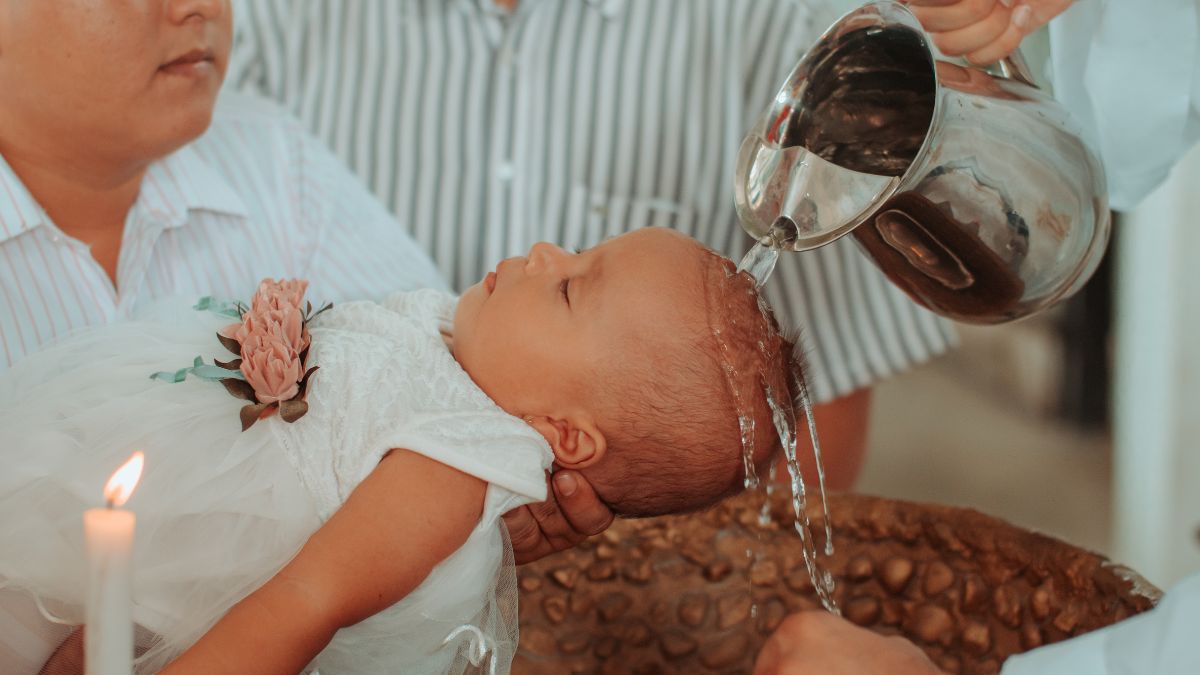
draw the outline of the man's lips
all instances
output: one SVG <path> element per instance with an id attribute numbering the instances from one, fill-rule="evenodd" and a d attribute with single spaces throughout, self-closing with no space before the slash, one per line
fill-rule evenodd
<path id="1" fill-rule="evenodd" d="M 174 74 L 192 74 L 213 63 L 214 57 L 213 50 L 205 48 L 198 48 L 189 51 L 178 57 L 160 66 L 160 70 Z"/>

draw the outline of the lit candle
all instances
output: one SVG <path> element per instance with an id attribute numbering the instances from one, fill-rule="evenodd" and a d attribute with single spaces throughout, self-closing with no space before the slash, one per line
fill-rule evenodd
<path id="1" fill-rule="evenodd" d="M 86 673 L 90 675 L 128 675 L 132 672 L 133 642 L 131 575 L 130 563 L 135 527 L 135 514 L 120 508 L 128 499 L 139 481 L 145 459 L 141 452 L 135 452 L 111 477 L 103 489 L 107 507 L 87 510 L 84 514 L 84 526 L 89 569 L 89 580 L 86 613 L 85 645 Z"/>

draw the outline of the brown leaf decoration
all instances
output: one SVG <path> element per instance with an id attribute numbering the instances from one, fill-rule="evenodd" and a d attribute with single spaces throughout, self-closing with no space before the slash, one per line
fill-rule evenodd
<path id="1" fill-rule="evenodd" d="M 316 312 L 312 312 L 311 303 L 309 303 L 309 307 L 307 315 L 305 319 L 305 324 L 318 316 L 333 307 L 333 303 L 327 303 L 323 307 L 319 308 Z"/>
<path id="2" fill-rule="evenodd" d="M 261 418 L 263 412 L 275 404 L 266 404 L 259 403 L 244 406 L 240 412 L 240 416 L 243 432 L 245 431 L 257 421 Z"/>
<path id="3" fill-rule="evenodd" d="M 241 352 L 240 347 L 240 343 L 235 339 L 224 336 L 217 332 L 218 339 L 225 348 L 231 352 L 240 356 Z"/>
<path id="4" fill-rule="evenodd" d="M 306 395 L 306 391 L 309 380 L 313 373 L 319 369 L 319 366 L 314 366 L 306 371 L 299 384 L 299 388 L 297 393 L 292 400 L 303 400 Z"/>
<path id="5" fill-rule="evenodd" d="M 304 416 L 308 411 L 308 404 L 304 401 L 294 397 L 294 399 L 280 402 L 279 407 L 280 416 L 284 421 L 289 423 L 294 422 Z"/>
<path id="6" fill-rule="evenodd" d="M 229 362 L 223 362 L 215 358 L 213 360 L 215 365 L 222 368 L 235 371 L 239 370 L 243 360 L 240 357 Z"/>
<path id="7" fill-rule="evenodd" d="M 257 399 L 254 391 L 251 385 L 244 380 L 233 378 L 224 378 L 219 380 L 230 394 L 237 398 L 252 402 L 257 404 Z"/>

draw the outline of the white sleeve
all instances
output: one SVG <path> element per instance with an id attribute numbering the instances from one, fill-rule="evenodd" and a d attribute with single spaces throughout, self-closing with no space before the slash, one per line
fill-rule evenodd
<path id="1" fill-rule="evenodd" d="M 1200 673 L 1200 573 L 1184 580 L 1168 593 L 1155 609 L 1112 626 L 1063 642 L 1010 658 L 1005 662 L 1001 675 L 1192 675 Z"/>
<path id="2" fill-rule="evenodd" d="M 1172 166 L 1200 136 L 1200 15 L 1196 0 L 1156 0 L 1152 5 L 1124 0 L 1088 0 L 1076 3 L 1050 23 L 1051 74 L 1056 96 L 1080 123 L 1089 142 L 1098 150 L 1106 168 L 1112 208 L 1129 210 L 1166 178 Z"/>

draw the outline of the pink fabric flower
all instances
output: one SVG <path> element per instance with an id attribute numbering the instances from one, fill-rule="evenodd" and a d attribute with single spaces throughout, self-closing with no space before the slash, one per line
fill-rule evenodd
<path id="1" fill-rule="evenodd" d="M 241 342 L 237 337 L 241 328 L 244 326 L 244 319 L 243 322 L 232 323 L 220 329 L 218 332 L 221 336 Z"/>
<path id="2" fill-rule="evenodd" d="M 281 309 L 270 309 L 263 312 L 252 309 L 244 315 L 242 322 L 229 325 L 219 331 L 223 336 L 231 338 L 244 345 L 249 338 L 256 335 L 269 335 L 277 337 L 298 353 L 303 352 L 310 343 L 309 333 L 304 324 L 301 311 L 297 308 L 284 304 Z"/>
<path id="3" fill-rule="evenodd" d="M 273 332 L 252 333 L 242 344 L 242 359 L 241 370 L 247 382 L 253 388 L 259 403 L 271 403 L 292 399 L 298 392 L 300 380 L 303 374 L 303 368 L 297 351 Z"/>
<path id="4" fill-rule="evenodd" d="M 297 307 L 289 307 L 269 312 L 265 318 L 273 332 L 278 334 L 298 353 L 303 351 L 309 345 L 309 334 L 304 324 L 301 310 Z"/>
<path id="5" fill-rule="evenodd" d="M 275 280 L 268 278 L 261 282 L 252 301 L 251 311 L 258 314 L 262 314 L 269 310 L 279 310 L 290 306 L 300 311 L 308 284 L 307 280 Z"/>

